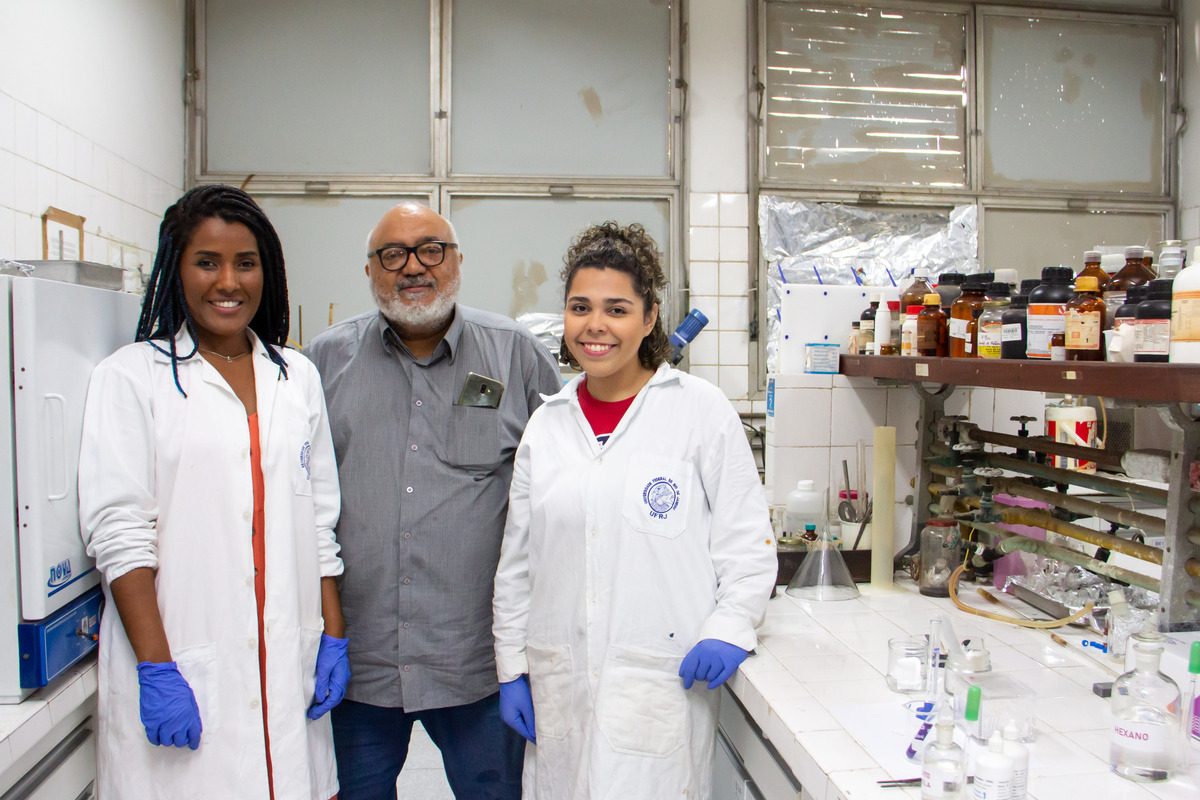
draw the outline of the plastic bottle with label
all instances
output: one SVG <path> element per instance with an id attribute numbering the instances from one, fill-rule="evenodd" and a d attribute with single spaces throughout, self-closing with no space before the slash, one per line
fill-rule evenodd
<path id="1" fill-rule="evenodd" d="M 993 273 L 980 273 L 967 276 L 962 286 L 962 293 L 951 305 L 949 324 L 950 349 L 949 353 L 950 357 L 967 357 L 968 327 L 972 319 L 973 309 L 981 309 L 985 298 L 985 287 L 992 281 Z"/>
<path id="2" fill-rule="evenodd" d="M 1027 315 L 1027 358 L 1050 360 L 1051 339 L 1055 333 L 1065 333 L 1065 320 L 1066 308 L 1074 294 L 1071 288 L 1073 273 L 1069 267 L 1061 266 L 1043 267 L 1041 282 L 1030 294 Z"/>
<path id="3" fill-rule="evenodd" d="M 1105 345 L 1103 333 L 1105 318 L 1105 305 L 1099 294 L 1096 278 L 1090 276 L 1080 276 L 1075 280 L 1075 294 L 1067 307 L 1064 325 L 1066 355 L 1068 360 L 1077 361 L 1105 361 Z"/>
<path id="4" fill-rule="evenodd" d="M 822 494 L 814 490 L 814 482 L 810 480 L 800 480 L 795 488 L 789 492 L 787 496 L 783 523 L 784 533 L 789 536 L 798 536 L 805 531 L 807 525 L 819 526 L 822 508 Z"/>
<path id="5" fill-rule="evenodd" d="M 948 335 L 947 314 L 942 310 L 940 294 L 930 293 L 924 297 L 924 307 L 917 320 L 916 355 L 924 357 L 944 357 L 948 355 Z"/>
<path id="6" fill-rule="evenodd" d="M 1027 314 L 1029 293 L 1040 284 L 1040 279 L 1022 279 L 1017 295 L 1012 298 L 1009 309 L 1005 311 L 1002 317 L 1002 336 L 1001 355 L 1002 359 L 1026 359 Z"/>
<path id="7" fill-rule="evenodd" d="M 975 777 L 973 793 L 974 800 L 1009 800 L 1014 778 L 1014 771 L 1012 761 L 1004 752 L 1004 743 L 1000 730 L 995 730 L 990 736 L 987 749 L 977 755 L 975 761 Z"/>
<path id="8" fill-rule="evenodd" d="M 1159 634 L 1138 633 L 1131 638 L 1135 661 L 1134 669 L 1123 674 L 1113 682 L 1111 693 L 1112 727 L 1110 742 L 1110 762 L 1114 773 L 1131 780 L 1150 782 L 1168 780 L 1177 768 L 1177 755 L 1181 694 L 1177 683 L 1160 671 L 1160 661 L 1164 646 L 1164 638 Z"/>
<path id="9" fill-rule="evenodd" d="M 1158 279 L 1172 279 L 1183 269 L 1186 258 L 1185 242 L 1178 240 L 1168 240 L 1161 243 L 1158 266 Z"/>
<path id="10" fill-rule="evenodd" d="M 1170 358 L 1171 363 L 1200 363 L 1200 260 L 1198 263 L 1185 267 L 1175 277 L 1173 283 Z"/>
<path id="11" fill-rule="evenodd" d="M 977 337 L 978 344 L 977 357 L 987 359 L 1002 359 L 1003 331 L 1003 316 L 1010 309 L 1009 284 L 1005 282 L 993 282 L 988 285 L 983 310 L 978 322 Z"/>
<path id="12" fill-rule="evenodd" d="M 1134 362 L 1165 362 L 1169 361 L 1171 325 L 1172 279 L 1154 279 L 1150 282 L 1146 297 L 1137 307 L 1134 343 Z"/>
<path id="13" fill-rule="evenodd" d="M 924 305 L 909 305 L 906 310 L 905 319 L 901 329 L 901 356 L 917 356 L 916 346 L 918 319 Z"/>
<path id="14" fill-rule="evenodd" d="M 1027 792 L 1029 761 L 1029 749 L 1020 740 L 1019 731 L 1015 722 L 1011 719 L 1006 722 L 1003 729 L 1004 747 L 1005 755 L 1009 757 L 1012 762 L 1013 770 L 1013 781 L 1010 794 L 1010 800 L 1026 800 Z"/>

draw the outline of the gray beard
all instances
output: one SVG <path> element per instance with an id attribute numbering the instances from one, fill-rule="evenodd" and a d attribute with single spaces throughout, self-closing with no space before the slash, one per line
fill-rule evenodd
<path id="1" fill-rule="evenodd" d="M 396 326 L 418 333 L 428 330 L 434 330 L 446 324 L 452 317 L 461 282 L 457 276 L 454 281 L 444 287 L 434 286 L 437 293 L 433 301 L 426 304 L 408 304 L 403 301 L 398 292 L 383 293 L 372 284 L 372 291 L 376 304 L 385 318 Z"/>

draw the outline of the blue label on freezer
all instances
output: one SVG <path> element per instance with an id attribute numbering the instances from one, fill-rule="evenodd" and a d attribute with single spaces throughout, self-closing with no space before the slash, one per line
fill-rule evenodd
<path id="1" fill-rule="evenodd" d="M 774 417 L 775 385 L 775 379 L 771 378 L 768 382 L 767 393 L 767 417 Z"/>
<path id="2" fill-rule="evenodd" d="M 47 588 L 55 588 L 70 582 L 72 575 L 70 559 L 68 558 L 51 567 L 49 573 L 49 578 L 47 582 Z"/>

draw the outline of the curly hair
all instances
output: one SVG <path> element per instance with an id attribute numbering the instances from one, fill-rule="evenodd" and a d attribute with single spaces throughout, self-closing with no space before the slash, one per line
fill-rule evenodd
<path id="1" fill-rule="evenodd" d="M 613 220 L 591 226 L 576 237 L 565 256 L 565 266 L 561 273 L 565 301 L 576 271 L 585 268 L 611 269 L 629 274 L 635 292 L 642 298 L 645 314 L 658 304 L 660 312 L 653 328 L 640 344 L 638 351 L 639 364 L 648 369 L 654 370 L 669 359 L 672 350 L 663 321 L 661 293 L 666 286 L 661 254 L 654 239 L 648 235 L 642 225 L 635 223 L 623 227 Z M 578 370 L 582 368 L 570 353 L 564 341 L 560 343 L 559 360 Z"/>
<path id="2" fill-rule="evenodd" d="M 190 359 L 197 354 L 198 342 L 190 312 L 184 299 L 180 270 L 182 257 L 196 228 L 206 219 L 216 218 L 245 225 L 255 236 L 261 256 L 264 276 L 264 289 L 261 302 L 249 326 L 263 342 L 272 361 L 279 366 L 282 377 L 286 379 L 286 363 L 279 351 L 286 343 L 289 326 L 289 307 L 282 249 L 276 232 L 263 211 L 246 192 L 231 186 L 219 185 L 202 185 L 189 191 L 167 209 L 160 227 L 157 255 L 145 291 L 135 340 L 147 342 L 170 358 L 177 388 L 186 397 L 178 379 L 178 361 Z M 185 356 L 176 352 L 175 337 L 185 325 L 193 338 L 193 351 Z"/>

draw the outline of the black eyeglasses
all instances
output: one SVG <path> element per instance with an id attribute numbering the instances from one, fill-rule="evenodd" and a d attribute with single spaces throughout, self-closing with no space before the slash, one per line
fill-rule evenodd
<path id="1" fill-rule="evenodd" d="M 389 244 L 369 253 L 367 257 L 376 256 L 385 270 L 392 271 L 397 271 L 401 269 L 407 264 L 410 253 L 415 254 L 418 261 L 425 267 L 434 267 L 443 263 L 447 247 L 459 247 L 456 243 L 440 241 L 426 241 L 411 247 L 394 244 Z"/>

